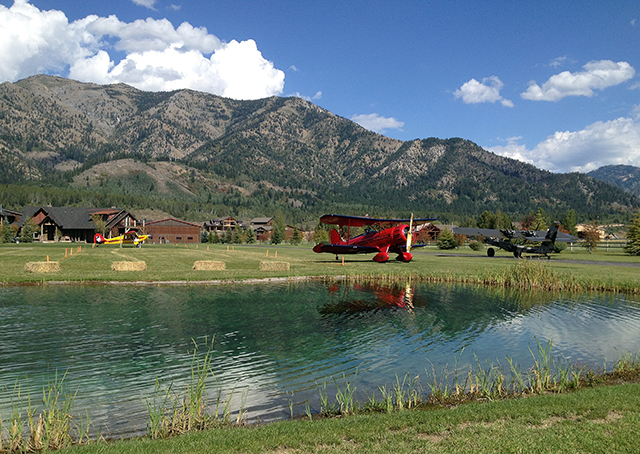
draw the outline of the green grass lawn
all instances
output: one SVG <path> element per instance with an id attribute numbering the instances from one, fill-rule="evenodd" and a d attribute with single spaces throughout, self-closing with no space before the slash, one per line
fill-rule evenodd
<path id="1" fill-rule="evenodd" d="M 328 419 L 286 421 L 262 425 L 234 428 L 230 427 L 189 434 L 165 440 L 153 440 L 145 438 L 109 443 L 99 443 L 62 450 L 61 453 L 119 453 L 255 453 L 262 452 L 285 453 L 348 453 L 355 452 L 378 453 L 415 453 L 419 452 L 448 453 L 578 453 L 636 453 L 640 444 L 640 384 L 630 384 L 596 387 L 565 394 L 549 394 L 517 399 L 469 403 L 450 408 L 405 411 L 397 413 L 371 413 Z"/>
<path id="2" fill-rule="evenodd" d="M 414 260 L 408 264 L 392 260 L 383 264 L 371 261 L 371 255 L 358 255 L 344 256 L 344 263 L 330 254 L 317 254 L 311 251 L 311 246 L 265 245 L 188 245 L 145 245 L 141 247 L 106 245 L 94 248 L 90 245 L 65 243 L 27 244 L 0 244 L 0 282 L 6 285 L 14 283 L 38 283 L 54 281 L 89 282 L 94 281 L 201 281 L 258 279 L 279 277 L 352 275 L 367 276 L 392 275 L 442 278 L 453 282 L 470 277 L 509 272 L 510 268 L 520 262 L 505 252 L 498 252 L 494 258 L 487 257 L 483 251 L 475 252 L 468 248 L 450 251 L 441 251 L 434 247 L 414 250 Z M 633 267 L 611 266 L 603 262 L 621 262 L 640 263 L 640 258 L 626 255 L 620 249 L 608 251 L 601 249 L 590 255 L 584 248 L 575 248 L 553 256 L 552 260 L 543 259 L 539 261 L 559 276 L 596 282 L 614 288 L 618 287 L 630 291 L 638 291 L 640 270 Z M 29 262 L 47 261 L 47 256 L 60 264 L 60 271 L 48 273 L 33 273 L 25 271 L 25 265 Z M 114 261 L 144 261 L 147 267 L 146 271 L 127 272 L 110 270 Z M 197 271 L 192 269 L 194 262 L 200 260 L 224 261 L 227 268 L 223 271 Z M 290 263 L 290 271 L 260 271 L 261 261 L 281 261 Z M 602 262 L 596 265 L 585 262 Z"/>

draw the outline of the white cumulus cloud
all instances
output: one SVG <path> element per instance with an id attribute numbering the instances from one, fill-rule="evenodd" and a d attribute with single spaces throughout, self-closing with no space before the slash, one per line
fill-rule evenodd
<path id="1" fill-rule="evenodd" d="M 472 79 L 462 85 L 459 89 L 454 92 L 454 96 L 457 98 L 462 98 L 462 101 L 467 104 L 487 103 L 494 103 L 499 101 L 504 107 L 513 107 L 512 101 L 505 99 L 500 95 L 500 91 L 504 86 L 503 82 L 496 76 L 492 76 L 483 79 L 481 83 L 475 79 Z"/>
<path id="2" fill-rule="evenodd" d="M 132 0 L 134 4 L 146 7 L 146 8 L 154 10 L 155 6 L 156 0 Z"/>
<path id="3" fill-rule="evenodd" d="M 487 149 L 497 154 L 509 157 L 533 164 L 537 167 L 556 172 L 588 172 L 605 165 L 631 165 L 640 167 L 640 117 L 632 118 L 623 117 L 602 123 L 602 121 L 596 122 L 579 131 L 559 131 L 550 136 L 531 150 L 518 142 L 519 138 L 510 139 L 506 146 L 491 147 Z"/>
<path id="4" fill-rule="evenodd" d="M 540 87 L 534 80 L 525 92 L 520 94 L 523 99 L 539 101 L 557 101 L 569 96 L 593 96 L 595 89 L 600 90 L 620 84 L 632 78 L 635 74 L 635 69 L 627 62 L 614 62 L 609 60 L 591 61 L 583 66 L 584 71 L 573 73 L 566 71 L 554 75 Z"/>
<path id="5" fill-rule="evenodd" d="M 322 97 L 322 91 L 318 91 L 314 96 L 307 96 L 302 94 L 298 92 L 293 93 L 289 96 L 301 98 L 309 102 L 323 98 Z"/>
<path id="6" fill-rule="evenodd" d="M 284 86 L 284 72 L 275 68 L 273 63 L 264 58 L 253 40 L 223 43 L 203 27 L 195 27 L 185 22 L 176 28 L 166 19 L 157 20 L 150 18 L 127 23 L 119 20 L 116 16 L 102 17 L 92 15 L 70 23 L 62 11 L 41 11 L 26 0 L 15 0 L 11 8 L 0 5 L 0 81 L 13 81 L 39 73 L 61 75 L 82 81 L 104 84 L 123 82 L 144 90 L 160 91 L 187 88 L 238 99 L 255 99 L 281 94 Z M 134 0 L 139 4 L 152 8 L 155 2 L 150 0 Z"/>
<path id="7" fill-rule="evenodd" d="M 371 131 L 382 134 L 389 129 L 401 129 L 404 125 L 404 123 L 392 117 L 383 117 L 376 113 L 371 114 L 360 114 L 352 116 L 351 120 L 357 123 L 361 126 Z"/>

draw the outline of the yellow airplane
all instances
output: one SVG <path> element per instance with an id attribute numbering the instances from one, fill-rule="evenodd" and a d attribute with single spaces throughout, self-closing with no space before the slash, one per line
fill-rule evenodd
<path id="1" fill-rule="evenodd" d="M 130 230 L 121 235 L 113 238 L 106 239 L 98 232 L 94 237 L 94 243 L 98 246 L 102 244 L 133 244 L 137 247 L 140 248 L 143 242 L 149 239 L 149 235 L 139 235 L 136 231 Z"/>

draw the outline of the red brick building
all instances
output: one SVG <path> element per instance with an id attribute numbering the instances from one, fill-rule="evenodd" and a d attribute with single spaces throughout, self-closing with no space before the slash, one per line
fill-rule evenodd
<path id="1" fill-rule="evenodd" d="M 173 218 L 169 218 L 161 220 L 148 222 L 145 225 L 146 234 L 151 235 L 150 243 L 158 244 L 165 243 L 200 243 L 202 226 L 192 223 Z"/>

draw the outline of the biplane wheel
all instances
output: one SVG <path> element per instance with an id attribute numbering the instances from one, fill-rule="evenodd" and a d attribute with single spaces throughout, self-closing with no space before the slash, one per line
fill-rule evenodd
<path id="1" fill-rule="evenodd" d="M 522 258 L 522 252 L 517 250 L 513 252 L 514 257 L 519 259 Z"/>
<path id="2" fill-rule="evenodd" d="M 339 259 L 339 257 L 337 254 L 336 256 L 336 261 L 340 260 Z"/>
<path id="3" fill-rule="evenodd" d="M 488 257 L 494 257 L 495 255 L 495 249 L 493 248 L 488 248 L 487 253 Z"/>

